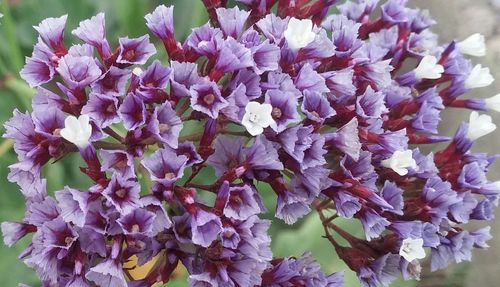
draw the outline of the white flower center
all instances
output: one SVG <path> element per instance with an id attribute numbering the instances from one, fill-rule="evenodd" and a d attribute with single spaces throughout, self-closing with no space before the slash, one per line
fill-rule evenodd
<path id="1" fill-rule="evenodd" d="M 414 239 L 408 238 L 404 240 L 403 240 L 399 253 L 403 258 L 409 262 L 411 262 L 416 259 L 422 259 L 426 257 L 425 251 L 423 247 L 423 240 L 422 238 Z"/>
<path id="2" fill-rule="evenodd" d="M 395 151 L 390 158 L 381 161 L 381 165 L 387 168 L 390 168 L 400 175 L 403 176 L 408 173 L 408 168 L 416 169 L 417 167 L 416 161 L 413 159 L 411 150 L 407 150 L 403 151 Z"/>
<path id="3" fill-rule="evenodd" d="M 249 102 L 245 108 L 245 113 L 242 120 L 242 124 L 252 136 L 255 136 L 261 134 L 265 128 L 269 127 L 274 121 L 272 117 L 272 106 L 269 104 L 261 104 L 257 102 Z"/>
<path id="4" fill-rule="evenodd" d="M 438 64 L 438 59 L 435 57 L 431 55 L 427 55 L 422 58 L 422 59 L 417 67 L 414 71 L 415 72 L 415 76 L 420 79 L 439 79 L 444 71 L 444 67 L 442 65 Z"/>
<path id="5" fill-rule="evenodd" d="M 456 44 L 459 50 L 462 54 L 478 57 L 481 57 L 486 55 L 486 50 L 485 39 L 484 35 L 477 33 L 475 33 L 464 40 Z"/>
<path id="6" fill-rule="evenodd" d="M 480 88 L 488 86 L 495 80 L 491 74 L 489 68 L 485 67 L 483 68 L 481 64 L 477 64 L 472 70 L 466 80 L 464 84 L 467 89 Z"/>
<path id="7" fill-rule="evenodd" d="M 487 115 L 479 115 L 477 111 L 473 111 L 470 116 L 469 125 L 467 133 L 467 138 L 473 141 L 492 132 L 496 129 L 496 125 L 492 121 L 491 116 Z"/>
<path id="8" fill-rule="evenodd" d="M 287 28 L 284 33 L 284 36 L 287 42 L 289 47 L 294 50 L 298 50 L 305 47 L 312 42 L 313 42 L 317 34 L 313 32 L 313 22 L 309 19 L 304 19 L 300 20 L 295 18 L 291 18 L 288 24 Z"/>
<path id="9" fill-rule="evenodd" d="M 249 120 L 254 123 L 258 122 L 259 115 L 258 114 L 250 113 L 249 114 Z"/>
<path id="10" fill-rule="evenodd" d="M 92 127 L 90 124 L 90 118 L 86 115 L 82 115 L 77 118 L 73 116 L 68 116 L 65 120 L 65 126 L 60 132 L 61 136 L 68 141 L 74 144 L 80 148 L 83 148 L 89 145 L 89 140 L 91 136 L 92 132 Z"/>

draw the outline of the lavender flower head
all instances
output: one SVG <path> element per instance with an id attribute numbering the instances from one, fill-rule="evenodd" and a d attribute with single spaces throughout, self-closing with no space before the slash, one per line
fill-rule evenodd
<path id="1" fill-rule="evenodd" d="M 300 257 L 273 257 L 268 231 L 271 221 L 258 218 L 264 215 L 291 225 L 312 213 L 318 214 L 332 248 L 323 252 L 336 253 L 358 277 L 363 286 L 388 286 L 396 277 L 419 278 L 420 261 L 430 258 L 433 271 L 471 258 L 472 248 L 486 248 L 490 229 L 468 230 L 469 220 L 491 220 L 500 196 L 500 185 L 485 176 L 495 158 L 470 150 L 475 141 L 497 129 L 490 116 L 477 111 L 500 110 L 499 96 L 484 100 L 460 98 L 470 90 L 487 86 L 494 80 L 487 68 L 474 64 L 468 57 L 485 55 L 484 38 L 479 34 L 443 45 L 423 40 L 435 37 L 429 28 L 435 22 L 422 10 L 406 7 L 406 1 L 350 1 L 337 5 L 338 14 L 329 16 L 327 12 L 338 1 L 238 1 L 248 8 L 226 7 L 227 1 L 204 1 L 211 22 L 193 30 L 183 42 L 174 35 L 173 7 L 160 6 L 145 17 L 148 28 L 162 43 L 170 60 L 155 57 L 157 49 L 148 35 L 107 42 L 104 13 L 83 21 L 70 33 L 84 42 L 67 48 L 63 41 L 67 16 L 45 19 L 35 28 L 41 36 L 20 75 L 38 92 L 32 103 L 32 112 L 15 111 L 5 126 L 5 138 L 14 139 L 18 162 L 10 166 L 9 180 L 18 184 L 26 200 L 26 217 L 19 222 L 3 222 L 1 227 L 5 244 L 11 246 L 30 233 L 34 239 L 21 256 L 47 286 L 151 286 L 169 281 L 175 269 L 182 265 L 187 269 L 189 286 L 342 286 L 343 272 L 325 274 L 309 252 Z M 49 190 L 41 168 L 71 153 L 79 153 L 86 165 L 79 169 L 93 184 L 79 189 L 69 186 L 57 191 Z M 451 107 L 473 109 L 469 122 L 460 124 L 453 139 L 439 135 L 440 112 Z M 338 226 L 338 216 L 361 222 L 365 235 L 358 238 Z M 131 277 L 125 266 L 133 257 L 139 266 L 154 261 L 144 278 Z M 267 210 L 261 196 L 263 185 L 276 195 L 275 209 Z M 431 154 L 420 148 L 440 142 L 449 143 Z M 205 176 L 215 171 L 215 178 Z M 214 201 L 205 200 L 210 193 Z"/>

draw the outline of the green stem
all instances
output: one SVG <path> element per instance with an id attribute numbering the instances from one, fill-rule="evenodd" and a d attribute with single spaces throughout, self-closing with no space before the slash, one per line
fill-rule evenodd
<path id="1" fill-rule="evenodd" d="M 3 6 L 2 11 L 4 15 L 3 20 L 3 26 L 5 33 L 6 37 L 5 41 L 9 44 L 10 57 L 10 61 L 12 64 L 12 70 L 16 71 L 20 71 L 23 65 L 23 58 L 21 49 L 18 41 L 17 34 L 14 22 L 12 17 L 8 0 L 2 0 Z"/>

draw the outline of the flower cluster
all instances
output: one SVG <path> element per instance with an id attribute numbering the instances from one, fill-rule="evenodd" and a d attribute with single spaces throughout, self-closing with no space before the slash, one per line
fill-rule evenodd
<path id="1" fill-rule="evenodd" d="M 466 230 L 464 225 L 471 220 L 491 220 L 500 194 L 500 183 L 487 181 L 486 174 L 495 157 L 470 151 L 474 141 L 496 129 L 489 116 L 472 111 L 469 122 L 461 124 L 453 139 L 438 134 L 440 114 L 445 108 L 500 111 L 500 95 L 489 99 L 464 99 L 459 96 L 494 82 L 487 68 L 473 64 L 467 56 L 485 55 L 484 37 L 479 34 L 441 46 L 429 28 L 434 22 L 425 11 L 406 7 L 406 0 L 390 0 L 379 4 L 377 0 L 348 1 L 337 6 L 338 14 L 327 15 L 335 0 L 300 1 L 238 0 L 249 9 L 227 8 L 224 0 L 203 0 L 211 22 L 197 28 L 181 43 L 174 35 L 173 7 L 160 6 L 145 17 L 147 27 L 162 43 L 169 56 L 169 63 L 151 59 L 157 52 L 148 35 L 136 38 L 120 38 L 115 48 L 107 40 L 103 13 L 83 21 L 70 33 L 84 42 L 67 47 L 63 41 L 67 16 L 46 19 L 36 26 L 40 38 L 20 75 L 38 91 L 32 102 L 32 112 L 16 112 L 6 124 L 6 138 L 14 139 L 19 162 L 10 167 L 9 180 L 17 183 L 26 199 L 26 217 L 20 222 L 3 222 L 4 242 L 10 246 L 32 232 L 32 242 L 20 255 L 48 286 L 150 286 L 158 282 L 168 282 L 178 263 L 187 267 L 189 286 L 342 286 L 342 273 L 324 274 L 309 252 L 300 257 L 274 258 L 270 249 L 269 222 L 258 217 L 266 211 L 259 190 L 264 184 L 276 193 L 275 217 L 291 225 L 315 208 L 333 250 L 356 273 L 364 286 L 386 286 L 401 274 L 406 279 L 419 278 L 420 260 L 430 253 L 432 271 L 469 259 L 473 248 L 486 248 L 490 229 Z M 80 169 L 94 184 L 83 190 L 67 186 L 53 194 L 47 190 L 41 167 L 78 151 L 87 165 Z M 338 217 L 357 219 L 364 229 L 365 238 L 354 237 L 335 223 Z M 133 278 L 123 265 L 134 257 L 139 265 L 155 262 L 144 278 Z M 434 153 L 423 152 L 441 141 L 449 144 Z M 214 181 L 207 182 L 207 174 L 215 174 Z"/>

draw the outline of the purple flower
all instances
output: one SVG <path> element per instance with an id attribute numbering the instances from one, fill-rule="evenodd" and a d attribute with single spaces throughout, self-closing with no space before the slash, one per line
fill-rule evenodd
<path id="1" fill-rule="evenodd" d="M 195 146 L 194 146 L 193 142 L 187 141 L 184 142 L 179 144 L 176 150 L 175 150 L 177 155 L 183 155 L 187 157 L 188 159 L 186 165 L 186 166 L 190 166 L 198 164 L 203 162 L 203 160 L 197 151 Z"/>
<path id="2" fill-rule="evenodd" d="M 160 61 L 156 60 L 140 75 L 140 86 L 145 89 L 166 89 L 171 73 L 171 69 L 165 67 L 161 65 Z"/>
<path id="3" fill-rule="evenodd" d="M 228 9 L 224 8 L 218 8 L 216 11 L 217 15 L 221 28 L 224 33 L 226 37 L 232 37 L 238 39 L 242 32 L 246 21 L 251 12 L 247 11 L 241 10 L 237 7 Z"/>
<path id="4" fill-rule="evenodd" d="M 201 112 L 209 116 L 214 119 L 217 118 L 221 109 L 225 108 L 228 104 L 227 100 L 222 97 L 220 90 L 216 83 L 212 81 L 206 81 L 201 83 L 193 85 L 190 90 L 191 96 L 191 105 L 194 110 Z"/>
<path id="5" fill-rule="evenodd" d="M 35 126 L 35 132 L 36 132 L 50 139 L 55 139 L 60 138 L 59 132 L 64 126 L 64 115 L 62 111 L 55 107 L 49 106 L 51 107 L 42 107 L 34 109 L 32 116 L 33 122 Z"/>
<path id="6" fill-rule="evenodd" d="M 397 24 L 402 23 L 408 21 L 409 8 L 405 7 L 405 5 L 400 1 L 388 1 L 388 2 L 383 5 L 382 5 L 381 9 L 382 13 L 382 19 L 387 22 L 393 24 Z"/>
<path id="7" fill-rule="evenodd" d="M 185 42 L 184 46 L 192 49 L 199 54 L 205 56 L 212 56 L 217 55 L 221 48 L 224 41 L 223 36 L 223 32 L 218 28 L 212 28 L 208 23 L 200 27 L 193 29 L 191 34 L 187 38 Z"/>
<path id="8" fill-rule="evenodd" d="M 356 105 L 356 111 L 358 115 L 364 118 L 379 118 L 382 114 L 386 112 L 386 109 L 383 96 L 381 92 L 376 92 L 370 87 L 368 87 L 365 92 L 362 96 L 357 98 Z"/>
<path id="9" fill-rule="evenodd" d="M 220 136 L 215 140 L 214 148 L 215 152 L 207 159 L 208 163 L 215 168 L 216 175 L 219 176 L 223 175 L 226 171 L 235 168 L 243 163 L 244 157 L 243 149 L 244 149 L 243 143 L 243 138 L 239 137 Z"/>
<path id="10" fill-rule="evenodd" d="M 326 139 L 313 132 L 313 128 L 310 126 L 297 126 L 288 129 L 279 134 L 279 138 L 283 148 L 290 156 L 298 162 L 302 169 L 322 165 L 326 163 L 324 155 L 327 151 L 323 149 Z"/>
<path id="11" fill-rule="evenodd" d="M 174 24 L 173 13 L 174 7 L 172 6 L 167 7 L 164 5 L 159 5 L 152 13 L 145 15 L 146 24 L 153 34 L 164 41 L 174 37 Z"/>
<path id="12" fill-rule="evenodd" d="M 78 57 L 79 56 L 84 56 L 93 57 L 94 55 L 94 47 L 86 43 L 82 44 L 78 44 L 71 46 L 68 50 L 67 54 Z"/>
<path id="13" fill-rule="evenodd" d="M 387 254 L 380 257 L 368 266 L 363 266 L 358 273 L 358 277 L 360 280 L 363 286 L 387 286 L 394 281 L 397 277 L 398 268 L 400 257 L 397 255 L 391 254 Z"/>
<path id="14" fill-rule="evenodd" d="M 146 210 L 139 208 L 137 208 L 119 218 L 117 222 L 123 230 L 125 234 L 130 235 L 148 235 L 152 233 L 153 225 L 155 214 Z"/>
<path id="15" fill-rule="evenodd" d="M 244 220 L 253 215 L 260 214 L 263 210 L 263 204 L 261 200 L 259 195 L 251 187 L 247 185 L 239 186 L 230 186 L 228 184 L 222 186 L 218 194 L 219 197 L 225 198 L 225 203 L 224 207 L 223 212 L 226 217 L 235 219 L 240 220 Z"/>
<path id="16" fill-rule="evenodd" d="M 257 136 L 253 144 L 245 150 L 245 160 L 252 170 L 283 170 L 283 164 L 279 161 L 278 152 L 271 142 L 267 140 L 264 136 Z"/>
<path id="17" fill-rule="evenodd" d="M 436 248 L 432 248 L 431 255 L 431 270 L 434 271 L 447 267 L 452 261 L 459 263 L 465 260 L 470 261 L 472 255 L 471 252 L 476 240 L 476 238 L 466 231 L 462 231 L 451 235 L 446 237 L 441 237 L 440 240 L 441 240 L 440 245 Z"/>
<path id="18" fill-rule="evenodd" d="M 241 83 L 245 86 L 246 90 L 246 95 L 249 101 L 257 98 L 261 96 L 262 90 L 260 86 L 260 78 L 257 74 L 250 70 L 244 70 L 240 70 L 232 80 L 229 85 L 233 90 L 237 88 Z"/>
<path id="19" fill-rule="evenodd" d="M 93 267 L 86 273 L 85 277 L 89 280 L 101 286 L 111 286 L 124 287 L 128 286 L 127 282 L 125 279 L 122 269 L 122 264 L 118 261 L 114 259 L 107 259 Z"/>
<path id="20" fill-rule="evenodd" d="M 106 241 L 104 235 L 96 231 L 91 228 L 86 227 L 79 230 L 78 233 L 79 234 L 78 241 L 83 251 L 89 254 L 97 254 L 102 257 L 106 257 L 107 250 L 106 249 Z"/>
<path id="21" fill-rule="evenodd" d="M 368 208 L 363 210 L 360 214 L 360 220 L 363 226 L 367 240 L 370 240 L 379 237 L 384 230 L 390 223 L 388 220 L 381 216 L 372 209 Z"/>
<path id="22" fill-rule="evenodd" d="M 148 130 L 156 137 L 161 141 L 165 143 L 174 149 L 178 147 L 178 140 L 179 134 L 182 129 L 183 125 L 180 119 L 172 108 L 168 102 L 160 106 L 155 109 L 148 125 Z"/>
<path id="23" fill-rule="evenodd" d="M 100 79 L 92 84 L 92 92 L 100 94 L 106 94 L 110 93 L 115 94 L 122 95 L 125 93 L 126 85 L 132 74 L 130 70 L 121 69 L 114 66 L 111 66 L 107 72 L 102 75 Z"/>
<path id="24" fill-rule="evenodd" d="M 321 74 L 325 79 L 326 84 L 328 88 L 338 99 L 338 101 L 342 102 L 342 99 L 348 99 L 355 95 L 356 87 L 353 83 L 353 76 L 354 72 L 351 68 L 347 68 L 342 70 L 336 71 L 332 71 Z"/>
<path id="25" fill-rule="evenodd" d="M 323 25 L 326 30 L 332 32 L 333 43 L 335 46 L 335 55 L 339 57 L 345 57 L 350 55 L 362 46 L 363 42 L 358 38 L 358 31 L 361 25 L 361 24 L 354 21 L 350 20 L 344 15 L 333 15 L 328 17 L 325 21 Z"/>
<path id="26" fill-rule="evenodd" d="M 394 208 L 388 211 L 396 214 L 403 215 L 403 209 L 404 205 L 403 196 L 403 190 L 399 188 L 398 187 L 397 185 L 387 180 L 381 190 L 381 195 L 387 203 L 388 203 Z"/>
<path id="27" fill-rule="evenodd" d="M 141 98 L 136 95 L 130 92 L 125 98 L 120 106 L 118 110 L 118 114 L 123 121 L 124 126 L 129 130 L 133 130 L 144 124 L 146 121 L 147 114 L 145 105 Z"/>
<path id="28" fill-rule="evenodd" d="M 465 193 L 460 193 L 457 197 L 460 201 L 450 206 L 450 212 L 456 222 L 463 223 L 467 223 L 469 220 L 471 214 L 476 207 L 478 202 L 470 192 L 463 192 Z"/>
<path id="29" fill-rule="evenodd" d="M 489 85 L 493 79 L 487 68 L 473 64 L 467 56 L 484 56 L 484 37 L 476 34 L 460 42 L 438 43 L 438 36 L 428 29 L 434 22 L 425 11 L 407 7 L 407 0 L 389 0 L 378 6 L 378 0 L 348 1 L 289 1 L 239 0 L 244 8 L 226 6 L 226 0 L 203 0 L 210 21 L 178 40 L 174 34 L 174 8 L 161 5 L 145 17 L 147 27 L 160 39 L 170 60 L 152 57 L 157 52 L 148 35 L 137 38 L 121 37 L 117 48 L 112 50 L 106 38 L 104 13 L 82 21 L 72 34 L 86 43 L 65 46 L 64 32 L 67 16 L 48 18 L 35 27 L 40 37 L 19 75 L 32 87 L 38 87 L 29 112 L 14 111 L 12 118 L 5 123 L 5 138 L 12 139 L 18 160 L 9 167 L 8 181 L 17 183 L 26 203 L 26 215 L 20 222 L 2 222 L 5 244 L 11 246 L 32 232 L 32 239 L 20 255 L 47 286 L 150 286 L 169 281 L 179 264 L 186 268 L 189 286 L 342 286 L 342 273 L 324 274 L 309 252 L 300 257 L 275 257 L 271 252 L 270 221 L 257 218 L 266 211 L 261 195 L 274 192 L 275 215 L 266 215 L 292 225 L 315 208 L 332 249 L 357 274 L 362 286 L 387 286 L 401 274 L 404 279 L 419 279 L 424 248 L 430 249 L 432 271 L 470 259 L 474 248 L 487 248 L 491 229 L 469 230 L 469 220 L 491 221 L 500 197 L 500 182 L 491 181 L 486 175 L 497 157 L 471 151 L 475 141 L 497 129 L 491 117 L 477 111 L 500 110 L 499 96 L 486 99 L 462 98 L 470 89 Z M 46 166 L 77 152 L 86 164 L 79 170 L 93 182 L 88 187 L 66 186 L 54 194 L 47 192 Z M 442 111 L 451 107 L 473 109 L 469 122 L 460 124 L 452 140 L 444 145 L 428 145 L 451 140 L 438 129 Z M 130 279 L 123 264 L 136 256 L 138 267 L 150 263 L 146 275 L 139 280 Z M 361 237 L 338 223 L 340 216 L 360 223 L 364 231 Z"/>
<path id="30" fill-rule="evenodd" d="M 140 206 L 139 199 L 140 195 L 140 184 L 132 180 L 129 180 L 118 175 L 114 175 L 111 179 L 107 186 L 102 193 L 105 198 L 121 213 L 124 214 L 128 213 L 136 208 Z"/>
<path id="31" fill-rule="evenodd" d="M 120 119 L 117 113 L 118 107 L 118 99 L 111 95 L 93 93 L 89 95 L 89 99 L 86 105 L 82 109 L 82 113 L 89 115 L 96 124 L 103 128 L 120 121 Z"/>
<path id="32" fill-rule="evenodd" d="M 27 157 L 29 152 L 31 158 L 38 145 L 38 141 L 36 138 L 35 126 L 34 125 L 33 120 L 28 112 L 22 113 L 16 109 L 13 112 L 12 118 L 7 121 L 4 125 L 6 131 L 3 137 L 17 140 L 16 141 L 14 147 L 14 148 L 21 160 Z"/>
<path id="33" fill-rule="evenodd" d="M 66 187 L 62 190 L 56 192 L 55 196 L 58 202 L 58 205 L 61 210 L 60 215 L 66 222 L 71 222 L 77 226 L 82 227 L 85 225 L 85 219 L 88 212 L 90 199 L 88 193 L 82 192 L 78 190 Z"/>
<path id="34" fill-rule="evenodd" d="M 494 219 L 493 207 L 492 203 L 488 200 L 483 200 L 478 203 L 474 208 L 474 209 L 470 215 L 471 220 L 472 219 L 481 220 L 490 220 Z"/>
<path id="35" fill-rule="evenodd" d="M 58 273 L 58 261 L 65 257 L 69 253 L 71 248 L 78 238 L 78 235 L 74 229 L 60 218 L 55 219 L 44 223 L 34 236 L 34 247 L 30 258 L 25 261 L 29 266 L 33 266 L 42 280 L 50 280 L 55 281 Z"/>
<path id="36" fill-rule="evenodd" d="M 252 28 L 248 28 L 250 29 L 246 30 L 239 40 L 240 44 L 241 42 L 245 47 L 249 48 L 253 48 L 261 44 L 261 40 L 259 32 Z"/>
<path id="37" fill-rule="evenodd" d="M 20 162 L 9 166 L 10 171 L 7 178 L 10 182 L 14 182 L 18 184 L 21 188 L 21 193 L 28 198 L 36 198 L 40 196 L 40 191 L 41 191 L 38 187 L 42 185 L 42 180 L 40 176 L 41 169 L 40 165 L 30 160 L 24 160 Z"/>
<path id="38" fill-rule="evenodd" d="M 288 224 L 294 224 L 297 220 L 310 212 L 310 208 L 308 203 L 306 199 L 299 197 L 293 193 L 287 191 L 282 194 L 278 194 L 275 216 L 280 219 L 284 221 Z"/>
<path id="39" fill-rule="evenodd" d="M 222 230 L 222 224 L 219 217 L 212 213 L 204 211 L 199 208 L 195 214 L 191 216 L 190 221 L 190 226 L 192 234 L 192 242 L 195 244 L 200 245 L 204 247 L 208 247 L 217 237 Z"/>
<path id="40" fill-rule="evenodd" d="M 237 249 L 238 246 L 241 241 L 241 237 L 240 236 L 235 229 L 231 226 L 226 226 L 228 227 L 223 227 L 223 231 L 221 233 L 221 240 L 222 246 L 227 247 L 225 248 Z"/>
<path id="41" fill-rule="evenodd" d="M 232 120 L 236 122 L 241 122 L 246 112 L 246 107 L 249 102 L 249 99 L 246 92 L 246 86 L 242 83 L 240 83 L 237 88 L 232 91 L 232 92 L 226 99 L 228 102 L 228 106 L 220 111 L 225 115 L 225 116 Z"/>
<path id="42" fill-rule="evenodd" d="M 152 180 L 156 181 L 164 185 L 169 186 L 175 182 L 182 177 L 187 160 L 187 157 L 183 155 L 179 155 L 179 156 L 172 151 L 168 149 L 159 149 L 154 153 L 150 156 L 143 159 L 140 163 L 149 171 Z"/>
<path id="43" fill-rule="evenodd" d="M 32 87 L 36 87 L 46 83 L 52 80 L 55 74 L 56 63 L 53 62 L 60 60 L 50 49 L 45 43 L 39 41 L 35 46 L 31 57 L 26 57 L 26 64 L 20 72 L 21 77 Z"/>
<path id="44" fill-rule="evenodd" d="M 82 89 L 98 80 L 102 73 L 100 69 L 93 58 L 87 56 L 83 56 L 77 57 L 71 55 L 67 55 L 60 59 L 59 64 L 57 71 L 61 76 L 67 85 L 71 89 Z"/>
<path id="45" fill-rule="evenodd" d="M 4 243 L 9 247 L 13 246 L 14 244 L 26 235 L 29 231 L 29 225 L 24 223 L 12 222 L 2 222 L 1 225 L 1 230 L 3 237 Z"/>
<path id="46" fill-rule="evenodd" d="M 67 18 L 67 14 L 58 18 L 47 18 L 40 22 L 38 26 L 33 26 L 37 31 L 44 42 L 48 44 L 52 49 L 56 51 L 61 52 L 65 50 L 64 45 L 64 31 Z"/>
<path id="47" fill-rule="evenodd" d="M 351 218 L 361 209 L 361 205 L 360 200 L 356 197 L 353 196 L 346 192 L 342 191 L 335 192 L 334 199 L 337 210 L 341 216 L 347 218 Z"/>
<path id="48" fill-rule="evenodd" d="M 79 27 L 72 31 L 72 34 L 79 38 L 83 41 L 97 48 L 101 55 L 106 58 L 111 55 L 111 49 L 106 39 L 105 22 L 104 13 L 100 13 L 91 18 L 80 22 Z"/>
<path id="49" fill-rule="evenodd" d="M 160 200 L 153 196 L 145 196 L 140 199 L 141 205 L 145 207 L 149 211 L 155 214 L 152 229 L 153 236 L 163 231 L 172 227 L 172 223 L 169 217 L 165 208 Z"/>
<path id="50" fill-rule="evenodd" d="M 280 43 L 283 38 L 283 34 L 287 27 L 288 23 L 288 19 L 283 19 L 279 17 L 274 14 L 268 14 L 262 19 L 257 22 L 256 25 L 270 41 L 276 44 L 280 44 Z"/>
<path id="51" fill-rule="evenodd" d="M 231 72 L 245 68 L 250 67 L 254 65 L 254 63 L 251 50 L 250 50 L 232 38 L 228 38 L 223 44 L 215 65 L 216 71 L 223 72 Z"/>
<path id="52" fill-rule="evenodd" d="M 331 106 L 326 97 L 316 92 L 305 91 L 304 95 L 304 99 L 302 103 L 301 110 L 306 114 L 307 118 L 313 121 L 320 123 L 336 114 L 335 110 Z"/>
<path id="53" fill-rule="evenodd" d="M 451 185 L 447 182 L 443 182 L 440 178 L 430 178 L 424 187 L 423 192 L 423 196 L 426 202 L 429 207 L 428 213 L 434 223 L 439 224 L 443 218 L 446 218 L 451 206 L 456 203 L 460 202 L 459 198 L 458 198 L 456 193 L 451 189 Z"/>
<path id="54" fill-rule="evenodd" d="M 359 80 L 369 84 L 372 88 L 377 89 L 382 89 L 388 87 L 391 83 L 391 77 L 390 73 L 394 68 L 390 64 L 388 59 L 384 61 L 380 61 L 372 63 L 367 63 L 359 66 L 359 70 L 358 74 Z"/>
<path id="55" fill-rule="evenodd" d="M 358 133 L 358 119 L 354 118 L 342 127 L 336 130 L 336 132 L 327 135 L 326 138 L 327 143 L 331 143 L 337 148 L 356 161 L 360 158 L 361 145 Z"/>
<path id="56" fill-rule="evenodd" d="M 172 70 L 171 85 L 171 89 L 173 94 L 178 97 L 182 97 L 189 96 L 189 89 L 200 80 L 197 71 L 197 63 L 181 62 L 172 61 L 171 64 Z"/>
<path id="57" fill-rule="evenodd" d="M 280 52 L 280 48 L 276 45 L 269 43 L 269 40 L 267 40 L 252 48 L 251 48 L 253 59 L 255 63 L 254 71 L 258 74 L 262 74 L 267 71 L 274 71 L 278 69 L 278 64 L 281 56 Z"/>
<path id="58" fill-rule="evenodd" d="M 129 38 L 127 37 L 119 39 L 120 47 L 120 52 L 117 58 L 117 63 L 128 64 L 136 64 L 141 65 L 145 64 L 150 57 L 156 53 L 156 49 L 153 44 L 150 43 L 149 39 L 149 35 L 145 35 L 138 38 Z"/>
<path id="59" fill-rule="evenodd" d="M 283 260 L 269 268 L 263 276 L 264 280 L 262 286 L 272 286 L 278 284 L 278 286 L 285 286 L 299 284 L 303 286 L 334 286 L 330 281 L 321 270 L 320 266 L 314 259 L 311 254 L 308 252 L 297 258 L 291 257 L 284 258 Z"/>
<path id="60" fill-rule="evenodd" d="M 59 217 L 61 210 L 57 203 L 54 199 L 50 197 L 46 197 L 46 198 L 38 202 L 34 202 L 29 204 L 27 208 L 26 216 L 25 217 L 25 221 L 38 227 L 42 226 L 45 222 L 49 222 Z"/>
<path id="61" fill-rule="evenodd" d="M 271 128 L 275 131 L 279 133 L 286 129 L 289 124 L 296 123 L 300 121 L 300 117 L 297 111 L 297 107 L 298 103 L 296 98 L 289 94 L 281 92 L 280 90 L 270 90 L 266 92 L 265 102 L 272 106 L 272 110 L 271 115 L 275 123 L 271 123 Z"/>
<path id="62" fill-rule="evenodd" d="M 125 151 L 117 150 L 103 150 L 100 154 L 102 161 L 102 171 L 111 170 L 115 172 L 123 178 L 130 178 L 135 177 L 135 173 L 134 166 L 133 156 Z"/>
<path id="63" fill-rule="evenodd" d="M 486 173 L 482 170 L 477 162 L 473 162 L 468 164 L 464 165 L 458 178 L 458 181 L 463 188 L 476 189 L 480 189 L 483 185 L 487 183 Z"/>
<path id="64" fill-rule="evenodd" d="M 326 31 L 320 28 L 313 41 L 309 44 L 300 50 L 298 54 L 296 59 L 304 60 L 309 59 L 316 59 L 327 58 L 333 56 L 335 52 L 335 47 L 334 45 L 327 35 Z"/>
<path id="65" fill-rule="evenodd" d="M 307 63 L 300 70 L 294 82 L 297 89 L 303 92 L 307 90 L 311 92 L 324 93 L 329 92 L 325 79 L 319 74 L 315 71 L 311 65 Z"/>

